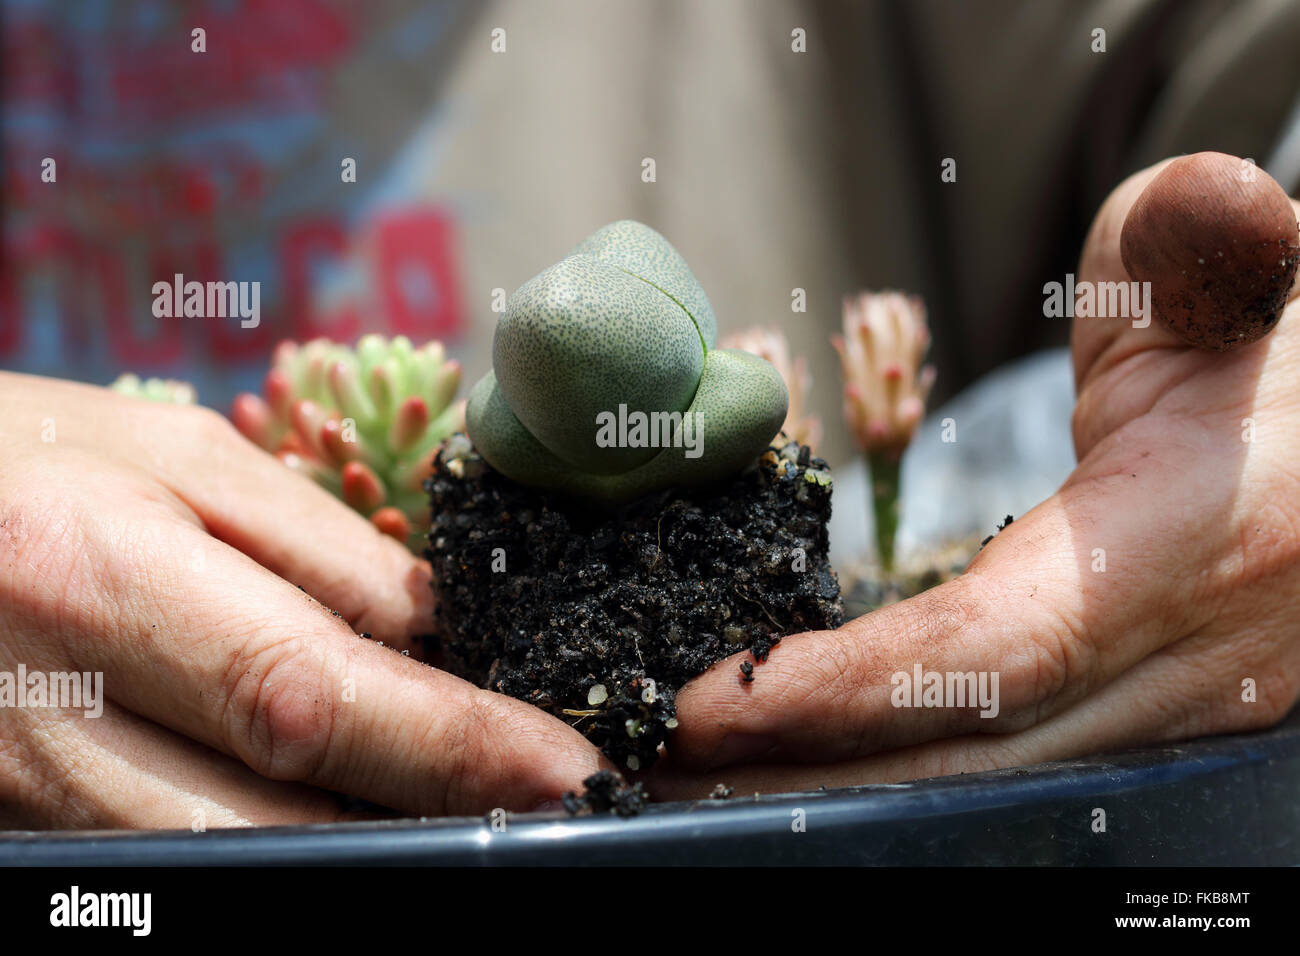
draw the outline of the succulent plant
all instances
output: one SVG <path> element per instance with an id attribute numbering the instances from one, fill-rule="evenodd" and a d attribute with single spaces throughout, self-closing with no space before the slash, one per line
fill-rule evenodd
<path id="1" fill-rule="evenodd" d="M 785 383 L 789 399 L 789 406 L 782 430 L 789 437 L 816 450 L 823 433 L 823 424 L 817 416 L 805 413 L 812 382 L 805 359 L 801 356 L 792 359 L 789 343 L 785 335 L 776 328 L 759 328 L 755 327 L 731 333 L 721 340 L 722 347 L 740 349 L 762 357 L 775 367 Z"/>
<path id="2" fill-rule="evenodd" d="M 739 472 L 766 448 L 786 417 L 788 398 L 781 376 L 770 363 L 745 351 L 716 348 L 716 322 L 708 299 L 684 260 L 660 234 L 640 223 L 621 220 L 601 228 L 578 245 L 569 256 L 529 280 L 510 297 L 494 337 L 493 368 L 472 390 L 466 414 L 467 432 L 482 456 L 499 471 L 522 484 L 618 503 L 667 487 L 710 483 Z"/>
<path id="3" fill-rule="evenodd" d="M 892 571 L 898 515 L 899 474 L 901 458 L 923 416 L 926 399 L 935 377 L 934 368 L 922 365 L 930 340 L 922 299 L 896 292 L 864 293 L 844 298 L 842 335 L 833 336 L 832 343 L 840 357 L 844 389 L 844 415 L 860 447 L 867 453 L 871 474 L 876 539 L 882 567 Z"/>
<path id="4" fill-rule="evenodd" d="M 381 530 L 418 549 L 429 515 L 422 487 L 438 443 L 463 426 L 463 403 L 452 402 L 461 377 L 459 363 L 446 358 L 443 344 L 433 341 L 416 348 L 404 335 L 389 340 L 374 334 L 361 337 L 354 349 L 319 338 L 301 345 L 286 340 L 277 347 L 265 383 L 265 399 L 246 392 L 236 397 L 230 417 L 245 436 L 322 485 L 370 519 Z"/>
<path id="5" fill-rule="evenodd" d="M 108 386 L 113 391 L 126 395 L 165 404 L 191 405 L 196 403 L 196 390 L 192 384 L 179 380 L 155 378 L 142 379 L 133 373 L 124 373 Z"/>

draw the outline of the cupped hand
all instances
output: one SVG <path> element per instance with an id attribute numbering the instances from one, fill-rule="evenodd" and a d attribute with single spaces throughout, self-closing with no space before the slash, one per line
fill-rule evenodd
<path id="1" fill-rule="evenodd" d="M 480 813 L 496 807 L 525 810 L 560 796 L 602 765 L 598 754 L 577 732 L 531 706 L 485 691 L 403 655 L 432 614 L 427 566 L 325 492 L 240 437 L 220 415 L 203 409 L 147 403 L 88 386 L 0 373 L 0 676 L 25 674 L 24 704 L 41 704 L 33 688 L 73 672 L 102 676 L 103 708 L 31 706 L 0 705 L 0 826 L 199 828 L 339 819 L 344 814 L 330 790 L 416 814 Z"/>
<path id="2" fill-rule="evenodd" d="M 1157 322 L 1077 317 L 1072 339 L 1078 394 L 1073 430 L 1079 465 L 1057 493 L 999 533 L 960 577 L 911 599 L 866 615 L 836 630 L 783 639 L 749 685 L 741 681 L 733 658 L 687 685 L 678 697 L 680 724 L 651 788 L 658 798 L 702 796 L 720 779 L 744 791 L 772 791 L 892 781 L 1015 766 L 1164 741 L 1268 727 L 1284 717 L 1300 695 L 1300 366 L 1300 301 L 1293 287 L 1279 326 L 1269 337 L 1224 354 L 1194 348 Z M 1241 161 L 1218 154 L 1198 154 L 1137 173 L 1111 194 L 1092 226 L 1078 270 L 1080 282 L 1129 282 L 1120 240 L 1128 214 L 1150 184 L 1124 243 L 1134 261 L 1178 264 L 1181 250 L 1215 257 L 1272 230 L 1296 244 L 1295 212 L 1261 171 L 1254 181 Z M 997 675 L 997 708 L 895 706 L 896 674 L 914 675 L 917 664 L 925 672 Z M 1258 323 L 1260 306 L 1247 279 L 1198 286 L 1193 265 L 1156 280 L 1155 301 L 1190 308 L 1196 294 L 1238 296 L 1224 314 Z M 1159 222 L 1180 221 L 1181 236 L 1158 233 Z M 1276 223 L 1259 221 L 1279 204 L 1285 209 Z M 1278 202 L 1255 201 L 1270 187 Z"/>

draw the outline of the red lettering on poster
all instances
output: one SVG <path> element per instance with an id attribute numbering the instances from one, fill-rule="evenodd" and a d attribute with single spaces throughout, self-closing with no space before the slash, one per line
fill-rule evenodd
<path id="1" fill-rule="evenodd" d="M 146 301 L 150 307 L 145 320 L 146 330 L 141 335 L 132 321 L 131 298 L 128 293 L 123 258 L 113 250 L 101 248 L 91 251 L 90 258 L 93 275 L 97 281 L 111 354 L 121 367 L 170 365 L 179 361 L 184 353 L 179 319 L 174 316 L 167 318 L 155 318 L 152 311 L 152 294 Z"/>
<path id="2" fill-rule="evenodd" d="M 381 215 L 375 225 L 376 271 L 381 305 L 391 333 L 406 335 L 417 342 L 432 338 L 451 341 L 459 337 L 463 329 L 461 295 L 454 251 L 454 223 L 445 212 L 435 209 L 419 209 Z"/>
<path id="3" fill-rule="evenodd" d="M 348 240 L 342 225 L 332 220 L 314 220 L 298 223 L 289 229 L 281 243 L 281 273 L 285 282 L 285 295 L 293 337 L 301 342 L 323 336 L 336 341 L 349 342 L 359 334 L 361 321 L 354 310 L 346 310 L 338 318 L 327 321 L 314 310 L 312 298 L 312 263 L 320 258 L 343 258 L 347 252 Z"/>

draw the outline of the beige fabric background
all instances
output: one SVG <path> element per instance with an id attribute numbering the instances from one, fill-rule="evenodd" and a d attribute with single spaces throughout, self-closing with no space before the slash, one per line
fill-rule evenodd
<path id="1" fill-rule="evenodd" d="M 828 336 L 838 323 L 840 295 L 862 287 L 899 287 L 924 294 L 931 308 L 940 399 L 1010 357 L 1066 339 L 1066 328 L 1041 314 L 1041 286 L 1072 269 L 1086 223 L 1107 190 L 1123 175 L 1166 154 L 1215 148 L 1263 159 L 1300 89 L 1300 4 L 1284 0 L 1108 1 L 1014 0 L 878 2 L 751 0 L 503 0 L 482 5 L 444 79 L 440 120 L 424 134 L 430 157 L 422 190 L 461 209 L 471 337 L 464 352 L 471 382 L 489 365 L 493 288 L 511 291 L 605 221 L 637 218 L 664 232 L 691 264 L 714 305 L 722 332 L 752 324 L 780 324 L 810 362 L 815 381 L 813 404 L 828 424 L 824 450 L 834 463 L 852 453 L 839 419 L 839 380 Z M 957 159 L 957 183 L 940 182 L 942 158 Z M 807 313 L 791 313 L 791 289 L 807 290 Z M 791 52 L 791 30 L 806 30 L 807 53 Z M 506 30 L 506 53 L 491 52 L 491 30 Z M 641 182 L 644 157 L 655 159 L 657 182 Z M 1106 53 L 1092 52 L 1092 30 L 1106 29 Z"/>

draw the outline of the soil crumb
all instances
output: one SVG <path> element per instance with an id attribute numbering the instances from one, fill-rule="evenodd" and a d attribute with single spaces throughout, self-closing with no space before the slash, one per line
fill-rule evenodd
<path id="1" fill-rule="evenodd" d="M 563 796 L 563 803 L 569 815 L 608 813 L 612 812 L 621 817 L 633 817 L 640 813 L 648 801 L 641 783 L 630 784 L 616 771 L 602 770 L 583 780 L 584 792 L 580 795 L 570 791 Z"/>

